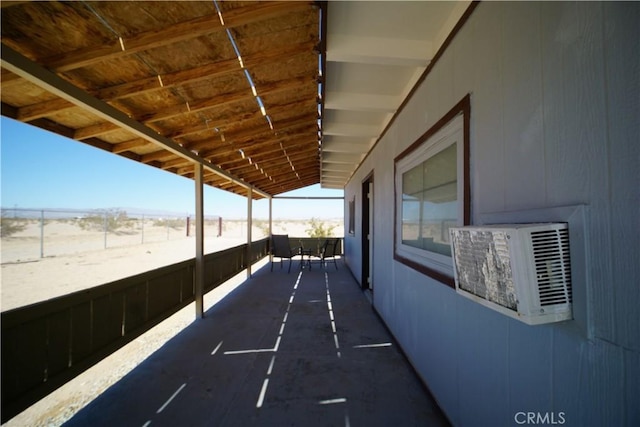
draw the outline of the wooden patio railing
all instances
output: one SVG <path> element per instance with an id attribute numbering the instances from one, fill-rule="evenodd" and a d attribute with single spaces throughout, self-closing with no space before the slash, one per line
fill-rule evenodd
<path id="1" fill-rule="evenodd" d="M 296 237 L 290 237 L 291 246 L 298 246 L 299 242 L 306 249 L 311 250 L 313 254 L 319 254 L 320 251 L 324 242 L 328 238 L 322 237 L 304 237 L 300 238 Z M 343 254 L 343 250 L 342 246 L 344 242 L 344 239 L 340 238 L 340 241 L 336 250 L 337 254 L 339 255 Z"/>
<path id="2" fill-rule="evenodd" d="M 2 424 L 40 399 L 194 301 L 194 280 L 195 258 L 92 288 L 1 313 L 2 375 Z M 205 292 L 210 291 L 257 261 L 268 255 L 269 239 L 252 242 L 249 255 L 246 244 L 207 255 L 204 262 Z"/>

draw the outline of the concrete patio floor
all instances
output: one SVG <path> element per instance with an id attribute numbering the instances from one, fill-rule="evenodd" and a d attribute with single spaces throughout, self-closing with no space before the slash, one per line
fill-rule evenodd
<path id="1" fill-rule="evenodd" d="M 253 277 L 207 311 L 204 319 L 197 320 L 67 422 L 65 426 L 393 426 L 448 426 L 447 422 L 342 262 L 337 271 L 332 264 L 323 269 L 317 264 L 311 269 L 299 270 L 299 262 L 295 261 L 290 274 L 276 263 L 272 273 L 267 265 L 254 273 Z"/>

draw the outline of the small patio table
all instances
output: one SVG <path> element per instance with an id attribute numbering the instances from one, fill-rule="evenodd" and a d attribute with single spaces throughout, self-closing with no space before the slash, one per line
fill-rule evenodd
<path id="1" fill-rule="evenodd" d="M 299 249 L 299 253 L 301 256 L 301 269 L 303 269 L 305 265 L 308 265 L 310 271 L 311 269 L 311 257 L 313 254 L 313 250 L 311 249 L 305 248 L 302 245 Z M 305 255 L 307 259 L 305 264 Z"/>

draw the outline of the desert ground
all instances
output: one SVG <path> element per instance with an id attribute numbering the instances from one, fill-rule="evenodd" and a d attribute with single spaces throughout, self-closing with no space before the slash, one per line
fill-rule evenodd
<path id="1" fill-rule="evenodd" d="M 105 242 L 105 232 L 84 229 L 68 221 L 49 221 L 43 226 L 38 220 L 29 220 L 23 229 L 2 238 L 0 248 L 1 268 L 0 285 L 1 291 L 0 308 L 5 311 L 99 285 L 195 257 L 195 238 L 192 231 L 188 237 L 185 228 L 146 224 L 143 236 L 140 229 L 119 233 L 107 233 Z M 59 426 L 103 391 L 122 377 L 187 325 L 193 321 L 195 310 L 192 304 L 29 408 L 4 425 L 12 427 L 35 426 Z M 205 254 L 245 243 L 247 239 L 247 221 L 225 220 L 222 225 L 222 235 L 218 236 L 218 223 L 205 225 Z M 306 237 L 310 228 L 309 221 L 295 220 L 281 221 L 273 220 L 273 234 L 288 234 L 292 237 Z M 244 281 L 245 273 L 240 274 L 205 296 L 206 310 Z M 267 235 L 268 225 L 266 221 L 253 221 L 252 240 L 259 240 Z M 343 236 L 342 220 L 327 220 L 322 224 L 333 229 L 332 236 Z M 266 258 L 259 265 L 266 263 Z"/>
<path id="2" fill-rule="evenodd" d="M 4 311 L 99 285 L 195 257 L 195 230 L 191 230 L 188 237 L 185 228 L 174 229 L 163 226 L 146 225 L 143 237 L 139 231 L 109 232 L 106 237 L 104 232 L 83 229 L 66 221 L 51 221 L 41 229 L 39 221 L 31 220 L 23 230 L 2 238 L 0 249 L 2 265 L 0 280 L 1 291 L 0 308 Z M 247 222 L 239 220 L 225 220 L 222 224 L 222 233 L 218 238 L 218 223 L 205 224 L 204 253 L 210 253 L 245 243 L 247 239 Z M 308 235 L 309 221 L 299 220 L 273 221 L 273 234 L 288 234 L 292 237 L 304 237 Z M 255 220 L 252 229 L 252 240 L 260 240 L 268 235 L 268 222 L 264 220 Z M 326 220 L 324 224 L 334 226 L 332 236 L 342 236 L 344 231 L 339 220 Z"/>

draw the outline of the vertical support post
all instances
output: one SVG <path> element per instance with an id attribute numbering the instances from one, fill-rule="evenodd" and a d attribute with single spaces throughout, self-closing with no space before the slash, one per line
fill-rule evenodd
<path id="1" fill-rule="evenodd" d="M 269 238 L 272 234 L 272 211 L 273 197 L 269 197 Z"/>
<path id="2" fill-rule="evenodd" d="M 247 279 L 251 278 L 252 270 L 251 272 L 252 262 L 252 252 L 251 248 L 252 238 L 252 189 L 251 186 L 248 190 L 247 200 L 248 198 L 247 213 L 247 266 Z"/>
<path id="3" fill-rule="evenodd" d="M 268 234 L 269 239 L 268 244 L 271 245 L 272 239 L 273 230 L 272 213 L 273 197 L 269 197 L 269 236 Z M 269 262 L 273 262 L 272 248 L 269 245 Z"/>
<path id="4" fill-rule="evenodd" d="M 195 193 L 196 204 L 195 208 L 196 222 L 196 246 L 195 269 L 195 287 L 194 291 L 196 311 L 196 318 L 204 318 L 204 303 L 203 299 L 204 281 L 204 234 L 203 181 L 203 166 L 199 163 L 195 163 Z"/>

